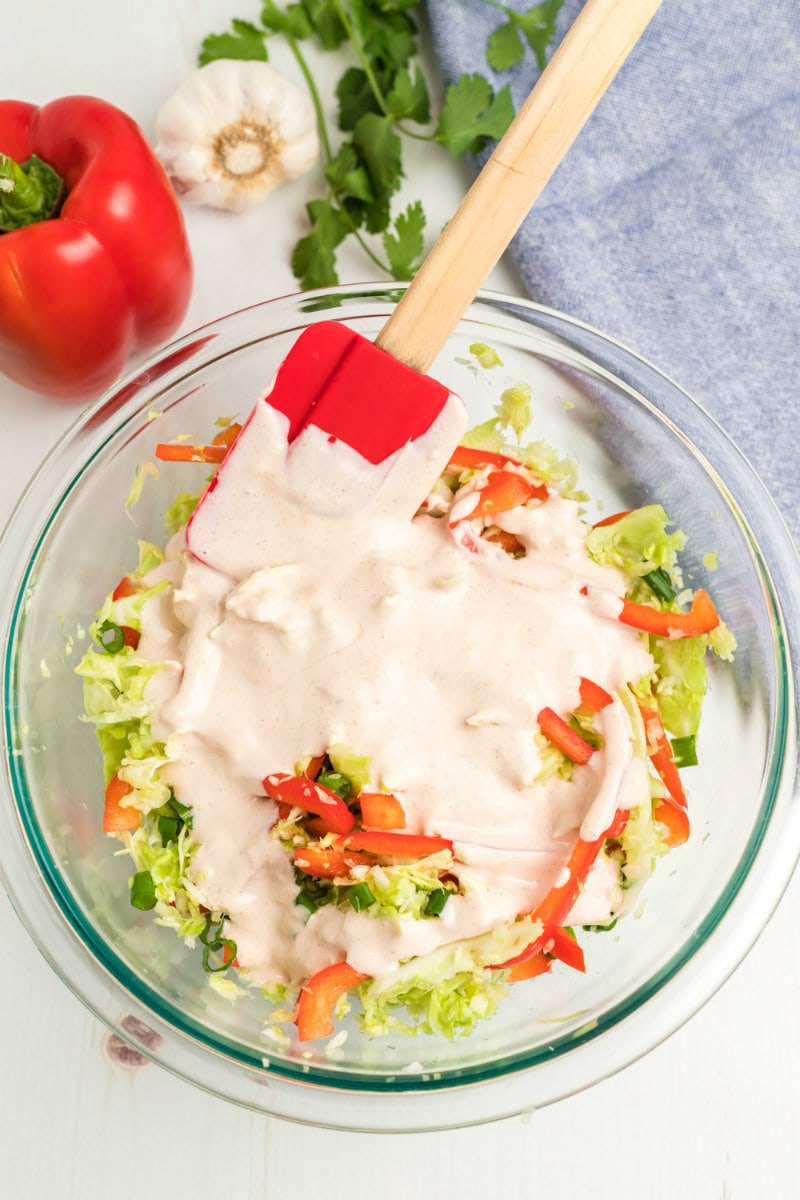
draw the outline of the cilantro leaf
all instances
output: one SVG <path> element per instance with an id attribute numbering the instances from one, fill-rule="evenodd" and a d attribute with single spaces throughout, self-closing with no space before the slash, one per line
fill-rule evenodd
<path id="1" fill-rule="evenodd" d="M 335 93 L 339 104 L 339 128 L 345 131 L 352 131 L 362 116 L 368 113 L 381 113 L 380 106 L 369 83 L 366 73 L 361 68 L 349 67 L 338 82 Z"/>
<path id="2" fill-rule="evenodd" d="M 462 75 L 459 80 L 448 88 L 434 139 L 448 148 L 455 159 L 466 152 L 477 153 L 483 146 L 487 138 L 500 138 L 507 129 L 515 114 L 509 86 L 504 87 L 495 96 L 488 81 L 478 73 Z"/>
<path id="3" fill-rule="evenodd" d="M 510 20 L 504 24 L 500 25 L 490 36 L 487 43 L 486 55 L 489 66 L 496 72 L 501 72 L 509 69 L 522 61 L 524 54 L 524 45 L 514 21 Z"/>
<path id="4" fill-rule="evenodd" d="M 401 68 L 394 77 L 393 85 L 386 98 L 389 115 L 397 119 L 407 118 L 421 124 L 427 123 L 430 119 L 430 99 L 426 82 L 420 68 L 416 66 L 413 78 L 406 67 Z"/>
<path id="5" fill-rule="evenodd" d="M 325 170 L 326 178 L 338 196 L 352 198 L 368 204 L 374 202 L 374 197 L 366 168 L 360 160 L 352 143 L 344 142 L 336 155 L 328 164 Z"/>
<path id="6" fill-rule="evenodd" d="M 381 10 L 387 12 L 412 9 L 418 6 L 419 0 L 375 0 L 376 7 Z"/>
<path id="7" fill-rule="evenodd" d="M 376 66 L 388 66 L 398 70 L 407 65 L 416 52 L 416 25 L 406 11 L 382 11 L 367 0 L 348 0 L 347 9 L 352 28 L 366 54 L 374 60 Z"/>
<path id="8" fill-rule="evenodd" d="M 334 50 L 347 40 L 347 32 L 342 22 L 335 0 L 303 0 L 303 6 L 311 24 L 325 50 Z"/>
<path id="9" fill-rule="evenodd" d="M 366 226 L 372 232 L 380 232 L 389 224 L 389 202 L 392 195 L 399 187 L 403 175 L 401 142 L 389 119 L 368 112 L 358 122 L 353 132 L 353 144 L 366 170 L 374 200 L 365 215 Z"/>
<path id="10" fill-rule="evenodd" d="M 517 13 L 510 10 L 505 10 L 513 23 L 518 26 L 535 56 L 540 72 L 547 64 L 547 50 L 554 36 L 557 16 L 562 6 L 563 0 L 543 0 L 525 13 Z"/>
<path id="11" fill-rule="evenodd" d="M 409 204 L 404 212 L 395 217 L 394 232 L 385 232 L 383 236 L 383 244 L 394 278 L 398 280 L 411 280 L 424 250 L 423 234 L 425 226 L 425 218 L 421 202 L 416 201 Z"/>
<path id="12" fill-rule="evenodd" d="M 265 32 L 250 22 L 234 18 L 232 22 L 232 31 L 220 34 L 210 34 L 204 39 L 198 61 L 201 66 L 220 59 L 234 59 L 267 61 L 268 55 L 265 39 Z"/>
<path id="13" fill-rule="evenodd" d="M 306 38 L 313 32 L 314 26 L 304 6 L 299 3 L 291 3 L 284 9 L 279 9 L 272 0 L 263 0 L 261 15 L 261 21 L 265 28 L 272 32 L 280 32 L 299 40 Z"/>
<path id="14" fill-rule="evenodd" d="M 292 269 L 302 288 L 307 289 L 334 285 L 339 282 L 335 267 L 335 249 L 350 231 L 349 224 L 343 215 L 327 200 L 316 200 L 308 203 L 306 207 L 312 226 L 311 232 L 296 243 L 292 258 Z"/>

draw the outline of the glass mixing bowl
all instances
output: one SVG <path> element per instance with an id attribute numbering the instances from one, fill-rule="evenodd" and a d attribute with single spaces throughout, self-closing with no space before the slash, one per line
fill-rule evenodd
<path id="1" fill-rule="evenodd" d="M 163 512 L 179 490 L 201 486 L 206 467 L 160 463 L 158 477 L 145 473 L 140 501 L 129 511 L 125 503 L 136 471 L 152 461 L 155 444 L 183 434 L 206 435 L 220 415 L 246 414 L 301 330 L 322 319 L 340 319 L 371 338 L 378 333 L 400 292 L 367 285 L 279 299 L 233 314 L 174 343 L 86 410 L 43 465 L 16 509 L 0 546 L 4 765 L 0 803 L 0 869 L 11 900 L 44 955 L 67 985 L 118 1035 L 156 1062 L 211 1092 L 254 1109 L 305 1123 L 362 1130 L 423 1130 L 485 1121 L 535 1108 L 579 1090 L 633 1061 L 682 1024 L 730 974 L 760 933 L 791 875 L 800 847 L 800 805 L 795 794 L 797 680 L 787 631 L 800 629 L 797 554 L 764 488 L 726 436 L 679 388 L 634 354 L 574 320 L 528 303 L 486 292 L 471 306 L 431 373 L 466 398 L 473 423 L 487 419 L 502 389 L 523 379 L 533 386 L 534 435 L 578 460 L 591 518 L 658 499 L 690 539 L 685 564 L 689 584 L 708 583 L 739 644 L 733 664 L 713 662 L 699 746 L 700 765 L 687 772 L 694 836 L 659 865 L 636 915 L 586 942 L 587 974 L 564 970 L 513 987 L 496 1015 L 468 1037 L 448 1042 L 432 1037 L 365 1039 L 354 1029 L 333 1051 L 318 1043 L 284 1047 L 262 1038 L 266 1002 L 254 992 L 233 1005 L 210 988 L 197 956 L 128 902 L 128 862 L 100 830 L 103 780 L 93 728 L 82 720 L 81 682 L 75 673 L 90 621 L 102 598 L 137 560 L 137 539 L 164 542 Z M 477 341 L 494 346 L 504 365 L 492 371 L 476 371 L 468 347 Z M 720 564 L 709 581 L 701 560 L 715 550 Z"/>

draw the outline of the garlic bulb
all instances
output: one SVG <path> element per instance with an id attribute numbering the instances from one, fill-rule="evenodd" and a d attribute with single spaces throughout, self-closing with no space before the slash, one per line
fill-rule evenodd
<path id="1" fill-rule="evenodd" d="M 318 161 L 319 149 L 315 111 L 309 94 L 264 61 L 216 60 L 194 71 L 161 109 L 156 120 L 157 153 L 178 194 L 189 202 L 239 211 L 253 207 L 284 181 L 304 174 Z"/>

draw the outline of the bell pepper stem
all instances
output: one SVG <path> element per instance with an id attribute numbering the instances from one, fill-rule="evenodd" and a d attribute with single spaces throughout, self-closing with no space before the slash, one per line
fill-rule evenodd
<path id="1" fill-rule="evenodd" d="M 7 155 L 0 153 L 0 232 L 10 232 L 56 216 L 64 195 L 64 181 L 54 170 L 35 155 L 20 165 Z"/>

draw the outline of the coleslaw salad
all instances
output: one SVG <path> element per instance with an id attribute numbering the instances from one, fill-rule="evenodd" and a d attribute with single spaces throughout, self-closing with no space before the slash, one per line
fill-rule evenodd
<path id="1" fill-rule="evenodd" d="M 230 929 L 229 914 L 210 899 L 197 858 L 200 847 L 192 810 L 169 781 L 174 747 L 154 734 L 154 703 L 147 688 L 166 665 L 140 653 L 139 640 L 150 601 L 169 599 L 174 586 L 159 574 L 168 552 L 142 542 L 138 564 L 104 601 L 91 628 L 94 644 L 77 668 L 84 680 L 85 712 L 98 731 L 105 778 L 104 828 L 132 860 L 131 901 L 199 952 L 214 987 L 235 999 L 243 986 L 259 987 L 275 1008 L 268 1022 L 293 1021 L 300 1042 L 328 1036 L 350 1006 L 361 1030 L 369 1037 L 401 1032 L 461 1037 L 494 1012 L 508 989 L 555 969 L 586 970 L 585 952 L 591 935 L 629 913 L 658 860 L 690 837 L 690 808 L 680 771 L 693 763 L 706 686 L 706 654 L 731 658 L 736 644 L 706 591 L 686 588 L 679 563 L 685 540 L 658 504 L 582 524 L 586 562 L 622 575 L 625 593 L 614 608 L 591 580 L 581 589 L 585 601 L 635 632 L 653 667 L 612 692 L 588 676 L 578 680 L 578 703 L 569 712 L 542 705 L 530 730 L 539 768 L 531 788 L 562 795 L 616 739 L 625 739 L 627 756 L 639 766 L 639 795 L 625 794 L 626 804 L 593 803 L 570 833 L 563 868 L 532 907 L 469 938 L 456 937 L 401 962 L 389 973 L 372 975 L 344 958 L 297 979 L 253 980 Z M 446 827 L 432 832 L 409 829 L 403 791 L 376 781 L 362 746 L 332 741 L 283 769 L 264 771 L 260 794 L 275 807 L 269 835 L 284 854 L 299 918 L 307 924 L 324 908 L 380 924 L 387 936 L 413 922 L 442 922 L 475 883 L 460 859 L 462 844 Z M 579 491 L 576 465 L 541 443 L 520 443 L 530 420 L 530 392 L 523 385 L 503 394 L 496 417 L 466 434 L 413 520 L 435 523 L 469 561 L 488 559 L 513 563 L 531 552 L 518 516 L 562 501 L 580 514 L 586 497 Z M 236 442 L 240 427 L 231 424 L 203 447 L 174 442 L 158 448 L 159 459 L 220 465 Z M 570 915 L 592 880 L 603 876 L 613 902 L 603 920 L 575 928 Z M 201 496 L 183 491 L 166 516 L 167 531 L 179 539 Z"/>

